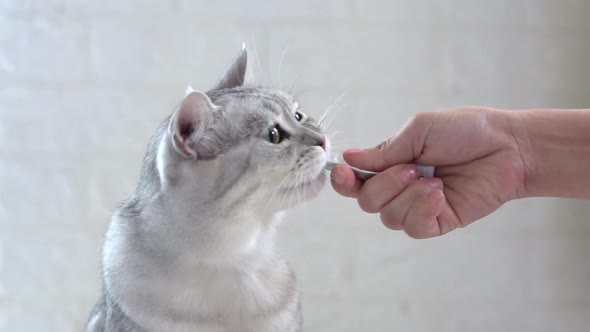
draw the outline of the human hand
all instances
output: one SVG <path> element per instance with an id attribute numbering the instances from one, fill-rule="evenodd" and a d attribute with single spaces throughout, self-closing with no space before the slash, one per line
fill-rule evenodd
<path id="1" fill-rule="evenodd" d="M 525 165 L 519 150 L 518 141 L 513 134 L 508 112 L 485 108 L 463 108 L 451 110 L 419 113 L 412 118 L 399 133 L 372 149 L 345 151 L 344 158 L 347 163 L 357 168 L 381 172 L 364 183 L 354 177 L 351 169 L 345 165 L 338 165 L 333 169 L 331 177 L 334 189 L 342 195 L 356 199 L 363 210 L 369 213 L 380 213 L 382 222 L 389 228 L 404 231 L 413 238 L 427 238 L 444 234 L 456 228 L 465 226 L 489 214 L 506 202 L 524 196 Z M 436 166 L 435 179 L 420 179 L 416 166 L 411 163 Z"/>

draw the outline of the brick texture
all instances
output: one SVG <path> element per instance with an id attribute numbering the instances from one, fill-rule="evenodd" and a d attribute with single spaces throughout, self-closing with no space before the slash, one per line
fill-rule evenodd
<path id="1" fill-rule="evenodd" d="M 257 81 L 302 93 L 300 98 L 305 112 L 318 117 L 332 105 L 335 154 L 345 148 L 371 146 L 391 135 L 415 112 L 466 105 L 485 105 L 504 108 L 551 107 L 588 107 L 590 79 L 589 2 L 584 0 L 444 0 L 248 1 L 164 0 L 160 1 L 0 0 L 0 331 L 79 331 L 99 291 L 99 255 L 103 231 L 114 206 L 133 191 L 148 139 L 155 128 L 170 113 L 189 84 L 201 90 L 211 86 L 245 41 L 250 50 L 252 72 Z M 549 198 L 514 201 L 478 223 L 439 239 L 415 241 L 400 233 L 385 230 L 376 216 L 362 213 L 355 203 L 326 189 L 318 199 L 290 212 L 281 228 L 279 244 L 298 272 L 303 294 L 307 331 L 586 331 L 590 325 L 589 204 Z"/>

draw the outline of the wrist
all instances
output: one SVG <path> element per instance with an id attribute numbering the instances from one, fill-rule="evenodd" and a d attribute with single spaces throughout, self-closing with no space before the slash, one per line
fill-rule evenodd
<path id="1" fill-rule="evenodd" d="M 517 161 L 520 165 L 521 171 L 520 183 L 517 184 L 517 198 L 531 197 L 536 195 L 530 190 L 537 186 L 533 183 L 536 179 L 535 164 L 535 159 L 533 155 L 533 151 L 527 126 L 527 117 L 528 115 L 526 111 L 501 111 L 505 120 L 506 126 L 506 131 L 511 147 L 514 151 Z"/>
<path id="2" fill-rule="evenodd" d="M 588 128 L 590 124 L 590 110 L 525 110 L 506 112 L 509 119 L 511 131 L 517 149 L 523 164 L 523 189 L 521 197 L 561 197 L 590 199 L 590 181 L 587 176 L 587 172 L 590 167 L 590 132 Z"/>

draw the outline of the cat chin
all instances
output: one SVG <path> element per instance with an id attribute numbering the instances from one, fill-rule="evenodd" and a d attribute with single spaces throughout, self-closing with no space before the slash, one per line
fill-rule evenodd
<path id="1" fill-rule="evenodd" d="M 321 172 L 315 180 L 305 186 L 304 190 L 307 192 L 306 199 L 306 200 L 311 199 L 316 197 L 323 188 L 326 183 L 327 177 L 327 175 L 323 172 Z"/>
<path id="2" fill-rule="evenodd" d="M 296 204 L 297 203 L 304 202 L 312 199 L 316 197 L 323 188 L 327 180 L 327 176 L 325 172 L 320 172 L 316 177 L 309 181 L 301 182 L 294 186 L 289 187 L 281 190 L 282 193 L 287 195 L 289 201 L 291 201 Z"/>

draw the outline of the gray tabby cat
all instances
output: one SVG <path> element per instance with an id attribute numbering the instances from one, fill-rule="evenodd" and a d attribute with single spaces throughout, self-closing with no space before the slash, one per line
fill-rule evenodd
<path id="1" fill-rule="evenodd" d="M 174 113 L 164 121 L 149 145 L 136 192 L 114 213 L 106 235 L 103 252 L 103 292 L 88 321 L 87 331 L 238 331 L 242 332 L 301 331 L 303 322 L 299 295 L 296 288 L 294 272 L 274 248 L 275 230 L 282 211 L 303 200 L 312 198 L 320 191 L 326 177 L 323 171 L 329 153 L 327 138 L 313 120 L 302 113 L 293 97 L 281 91 L 264 88 L 243 86 L 247 56 L 245 48 L 225 73 L 215 88 L 205 93 L 189 89 L 184 99 Z"/>

